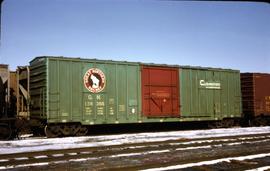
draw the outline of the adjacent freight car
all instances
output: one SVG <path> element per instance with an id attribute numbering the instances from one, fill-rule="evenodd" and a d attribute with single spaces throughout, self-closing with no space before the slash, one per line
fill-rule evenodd
<path id="1" fill-rule="evenodd" d="M 29 107 L 29 102 L 30 100 L 28 95 L 29 89 L 24 88 L 30 83 L 26 78 L 22 77 L 22 75 L 29 75 L 27 71 L 27 67 L 18 67 L 17 72 L 10 71 L 8 65 L 0 64 L 0 139 L 12 139 L 18 136 L 18 132 L 22 132 L 22 128 L 26 126 L 24 125 L 28 119 Z"/>
<path id="2" fill-rule="evenodd" d="M 240 78 L 240 72 L 236 70 L 181 66 L 148 64 L 132 62 L 123 62 L 104 60 L 71 58 L 59 57 L 45 57 L 47 56 L 34 58 L 30 63 L 30 94 L 31 98 L 30 119 L 37 129 L 45 127 L 45 132 L 48 137 L 84 135 L 88 132 L 87 125 L 114 124 L 164 122 L 207 121 L 215 126 L 228 126 L 232 125 L 236 118 L 242 118 Z"/>
<path id="3" fill-rule="evenodd" d="M 15 124 L 16 120 L 15 116 L 16 116 L 15 106 L 14 106 L 16 103 L 16 99 L 14 99 L 14 89 L 15 85 L 16 75 L 14 72 L 10 72 L 8 66 L 8 65 L 1 64 L 0 67 L 0 139 L 9 139 L 15 136 L 16 134 L 16 129 Z"/>
<path id="4" fill-rule="evenodd" d="M 252 123 L 249 123 L 256 126 L 263 125 L 269 125 L 270 123 L 270 74 L 262 73 L 241 73 L 241 86 L 243 105 L 243 111 L 245 114 L 246 120 L 247 120 Z"/>

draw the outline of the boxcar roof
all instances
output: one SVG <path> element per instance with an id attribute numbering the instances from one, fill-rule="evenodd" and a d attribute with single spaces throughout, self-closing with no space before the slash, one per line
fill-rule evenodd
<path id="1" fill-rule="evenodd" d="M 163 64 L 150 63 L 136 62 L 125 61 L 107 60 L 102 60 L 94 58 L 87 58 L 73 57 L 55 56 L 40 56 L 36 57 L 32 60 L 29 62 L 31 63 L 38 59 L 45 58 L 63 60 L 81 61 L 83 62 L 83 61 L 87 62 L 92 61 L 108 63 L 112 62 L 113 63 L 124 63 L 135 64 L 139 64 L 149 66 L 172 67 L 176 67 L 186 69 L 206 70 L 211 70 L 216 71 L 216 70 L 220 71 L 239 72 L 241 71 L 234 69 L 229 69 L 209 67 L 193 66 L 185 65 L 181 65 Z"/>

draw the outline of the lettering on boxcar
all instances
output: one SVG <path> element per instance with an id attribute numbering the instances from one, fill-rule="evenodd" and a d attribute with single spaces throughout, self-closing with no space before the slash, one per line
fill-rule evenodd
<path id="1" fill-rule="evenodd" d="M 125 105 L 123 104 L 124 105 L 119 105 L 119 112 L 124 112 L 125 110 Z"/>
<path id="2" fill-rule="evenodd" d="M 98 101 L 96 105 L 99 106 L 105 106 L 105 105 L 104 101 Z"/>
<path id="3" fill-rule="evenodd" d="M 84 85 L 86 89 L 93 93 L 98 93 L 105 89 L 106 82 L 105 75 L 100 69 L 96 68 L 92 68 L 88 70 L 87 71 L 83 77 L 84 83 Z"/>
<path id="4" fill-rule="evenodd" d="M 109 107 L 109 113 L 110 115 L 114 115 L 114 111 L 113 107 Z"/>
<path id="5" fill-rule="evenodd" d="M 100 94 L 97 94 L 96 97 L 96 111 L 97 115 L 104 115 L 105 113 L 105 106 L 104 95 Z"/>
<path id="6" fill-rule="evenodd" d="M 92 100 L 93 99 L 92 95 L 88 95 L 88 100 Z"/>
<path id="7" fill-rule="evenodd" d="M 92 113 L 93 112 L 91 107 L 85 107 L 85 115 L 91 115 Z"/>
<path id="8" fill-rule="evenodd" d="M 104 115 L 104 107 L 97 107 L 97 115 Z"/>
<path id="9" fill-rule="evenodd" d="M 87 115 L 92 115 L 93 113 L 93 107 L 94 105 L 93 100 L 93 96 L 89 94 L 86 94 L 84 97 L 84 114 Z"/>
<path id="10" fill-rule="evenodd" d="M 112 105 L 114 105 L 114 98 L 110 98 L 109 100 L 109 104 Z"/>
<path id="11" fill-rule="evenodd" d="M 217 81 L 210 81 L 200 80 L 199 83 L 202 88 L 211 89 L 221 89 L 221 83 Z"/>
<path id="12" fill-rule="evenodd" d="M 114 115 L 114 98 L 109 98 L 109 115 Z"/>
<path id="13" fill-rule="evenodd" d="M 165 91 L 156 91 L 151 93 L 152 97 L 161 98 L 170 98 L 170 93 Z"/>
<path id="14" fill-rule="evenodd" d="M 93 106 L 93 102 L 91 101 L 85 101 L 85 106 Z"/>

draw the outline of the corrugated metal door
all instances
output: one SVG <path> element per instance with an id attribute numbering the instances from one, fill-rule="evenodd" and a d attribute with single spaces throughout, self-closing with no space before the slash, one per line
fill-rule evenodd
<path id="1" fill-rule="evenodd" d="M 151 117 L 180 117 L 179 108 L 179 73 L 177 68 L 161 67 L 142 66 L 142 100 L 143 112 L 144 116 Z"/>

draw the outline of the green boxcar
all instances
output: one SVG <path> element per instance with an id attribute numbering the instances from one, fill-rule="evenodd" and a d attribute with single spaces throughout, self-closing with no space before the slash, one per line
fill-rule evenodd
<path id="1" fill-rule="evenodd" d="M 121 62 L 71 58 L 55 57 L 38 57 L 30 62 L 31 78 L 31 101 L 32 103 L 31 118 L 41 119 L 48 123 L 64 123 L 77 122 L 85 125 L 119 123 L 128 123 L 137 122 L 141 109 L 140 72 L 139 63 Z"/>
<path id="2" fill-rule="evenodd" d="M 240 71 L 237 70 L 223 69 L 203 68 L 199 67 L 181 67 L 180 72 L 180 93 L 181 113 L 183 118 L 188 118 L 188 120 L 221 120 L 224 118 L 232 118 L 241 117 L 242 110 L 241 103 L 240 75 Z"/>
<path id="3" fill-rule="evenodd" d="M 144 65 L 151 66 L 151 64 L 144 64 L 132 62 L 120 62 L 105 60 L 88 59 L 55 57 L 45 57 L 36 58 L 30 62 L 30 85 L 31 105 L 30 116 L 32 120 L 37 120 L 37 126 L 41 121 L 44 127 L 47 124 L 51 125 L 76 123 L 82 125 L 91 125 L 129 123 L 162 122 L 203 121 L 208 121 L 221 120 L 225 118 L 237 118 L 241 117 L 242 110 L 241 105 L 240 72 L 236 70 L 208 68 L 180 66 L 178 74 L 180 91 L 178 91 L 180 98 L 174 108 L 178 108 L 179 114 L 175 113 L 173 117 L 158 117 L 154 114 L 155 117 L 147 116 L 142 114 L 142 89 L 141 84 L 142 72 L 141 67 Z M 77 129 L 70 125 L 67 127 L 51 127 L 48 132 L 58 129 L 69 135 L 67 130 L 72 130 L 74 135 Z M 163 69 L 155 74 L 150 76 L 158 80 Z M 155 81 L 156 87 L 165 85 L 164 81 Z M 153 65 L 153 67 L 172 67 L 177 69 L 177 66 L 161 65 Z M 172 94 L 168 96 L 161 98 L 167 98 L 172 96 Z M 55 136 L 60 134 L 54 132 Z M 168 101 L 163 99 L 164 103 Z"/>

